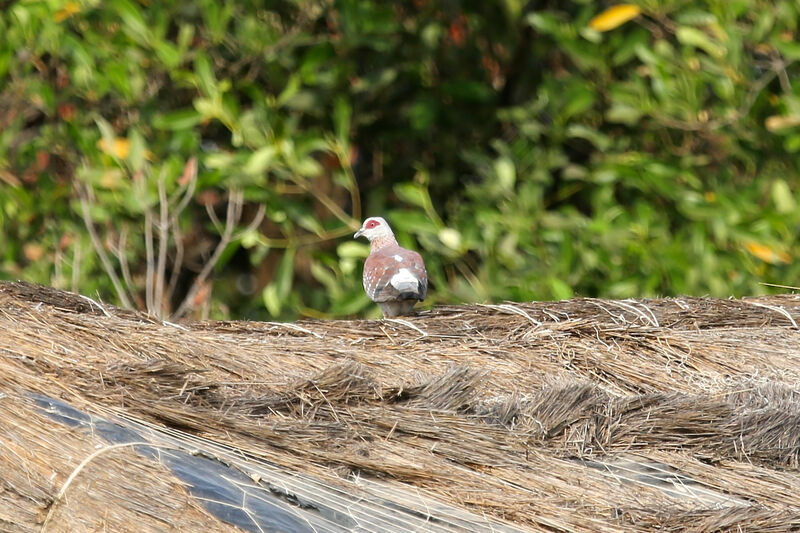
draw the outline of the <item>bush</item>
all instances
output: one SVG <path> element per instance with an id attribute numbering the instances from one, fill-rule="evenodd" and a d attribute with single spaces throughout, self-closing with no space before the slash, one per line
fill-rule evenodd
<path id="1" fill-rule="evenodd" d="M 601 15 L 595 2 L 465 3 L 294 0 L 276 3 L 269 10 L 256 2 L 141 3 L 115 0 L 108 2 L 18 2 L 0 14 L 0 179 L 4 240 L 0 275 L 70 288 L 169 317 L 187 313 L 254 318 L 377 314 L 360 287 L 360 265 L 368 247 L 349 239 L 365 214 L 386 214 L 403 244 L 422 249 L 432 281 L 431 302 L 519 300 L 593 296 L 626 297 L 685 294 L 744 295 L 770 291 L 762 282 L 793 284 L 797 278 L 798 170 L 800 115 L 796 2 L 640 1 L 641 15 L 627 23 L 619 7 Z"/>

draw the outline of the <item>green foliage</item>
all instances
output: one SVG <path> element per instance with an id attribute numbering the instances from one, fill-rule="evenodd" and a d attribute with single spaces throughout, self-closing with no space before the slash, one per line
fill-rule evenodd
<path id="1" fill-rule="evenodd" d="M 15 2 L 0 14 L 0 215 L 3 227 L 1 275 L 71 288 L 121 303 L 96 248 L 102 248 L 138 307 L 174 312 L 223 239 L 212 273 L 213 291 L 197 285 L 191 306 L 217 317 L 280 318 L 377 314 L 360 287 L 360 266 L 368 248 L 349 240 L 365 214 L 386 214 L 402 243 L 423 251 L 432 283 L 430 302 L 520 300 L 596 296 L 625 297 L 683 294 L 743 295 L 767 292 L 763 282 L 797 285 L 800 161 L 799 7 L 795 1 L 638 1 L 643 14 L 602 34 L 589 24 L 599 11 L 596 2 L 500 3 L 383 2 L 376 0 L 289 0 L 271 3 L 200 0 L 194 3 L 121 1 L 49 1 Z M 153 309 L 162 206 L 176 216 L 166 243 L 165 302 Z M 245 206 L 226 242 L 226 214 L 235 195 L 243 194 Z M 196 183 L 187 181 L 187 161 L 198 158 Z M 87 230 L 88 219 L 99 235 L 94 244 Z M 174 276 L 175 295 L 166 290 Z"/>

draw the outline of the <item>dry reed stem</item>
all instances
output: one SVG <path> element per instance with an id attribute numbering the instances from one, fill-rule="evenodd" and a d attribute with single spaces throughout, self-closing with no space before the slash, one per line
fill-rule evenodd
<path id="1" fill-rule="evenodd" d="M 147 446 L 155 448 L 162 448 L 177 449 L 171 446 L 164 446 L 154 445 L 144 441 L 138 442 L 130 442 L 107 446 L 99 449 L 87 456 L 71 473 L 58 492 L 55 498 L 50 505 L 48 512 L 42 524 L 40 531 L 41 533 L 45 532 L 56 507 L 64 498 L 69 487 L 78 474 L 91 462 L 101 455 L 121 448 L 140 446 Z"/>
<path id="2" fill-rule="evenodd" d="M 792 296 L 768 297 L 744 301 L 691 298 L 616 302 L 582 299 L 563 302 L 444 307 L 405 320 L 300 322 L 296 324 L 217 322 L 182 323 L 180 328 L 65 293 L 23 284 L 0 284 L 0 367 L 8 388 L 64 397 L 77 408 L 111 413 L 172 431 L 182 439 L 199 438 L 345 488 L 347 479 L 381 480 L 399 491 L 410 487 L 445 502 L 531 530 L 631 531 L 714 528 L 790 530 L 800 514 L 794 495 L 800 494 L 800 335 L 796 329 L 800 299 Z M 743 501 L 752 514 L 733 512 Z M 770 523 L 762 508 L 773 509 L 776 519 Z"/>

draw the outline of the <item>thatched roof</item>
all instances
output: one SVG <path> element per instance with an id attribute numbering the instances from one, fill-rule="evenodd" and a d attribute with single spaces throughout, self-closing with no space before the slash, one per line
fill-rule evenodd
<path id="1" fill-rule="evenodd" d="M 68 293 L 21 283 L 0 285 L 0 531 L 227 531 L 233 524 L 247 531 L 791 531 L 800 528 L 800 300 L 792 295 L 738 300 L 699 298 L 612 301 L 589 299 L 540 303 L 443 307 L 404 320 L 299 322 L 295 324 L 227 322 L 169 324 Z"/>

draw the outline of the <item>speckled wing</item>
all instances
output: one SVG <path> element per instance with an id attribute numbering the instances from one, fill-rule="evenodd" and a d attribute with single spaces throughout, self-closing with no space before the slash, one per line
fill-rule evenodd
<path id="1" fill-rule="evenodd" d="M 398 246 L 384 248 L 369 255 L 365 262 L 363 277 L 364 289 L 371 300 L 375 302 L 386 302 L 404 300 L 424 300 L 426 296 L 428 283 L 426 270 L 422 257 L 416 252 L 402 248 Z"/>

